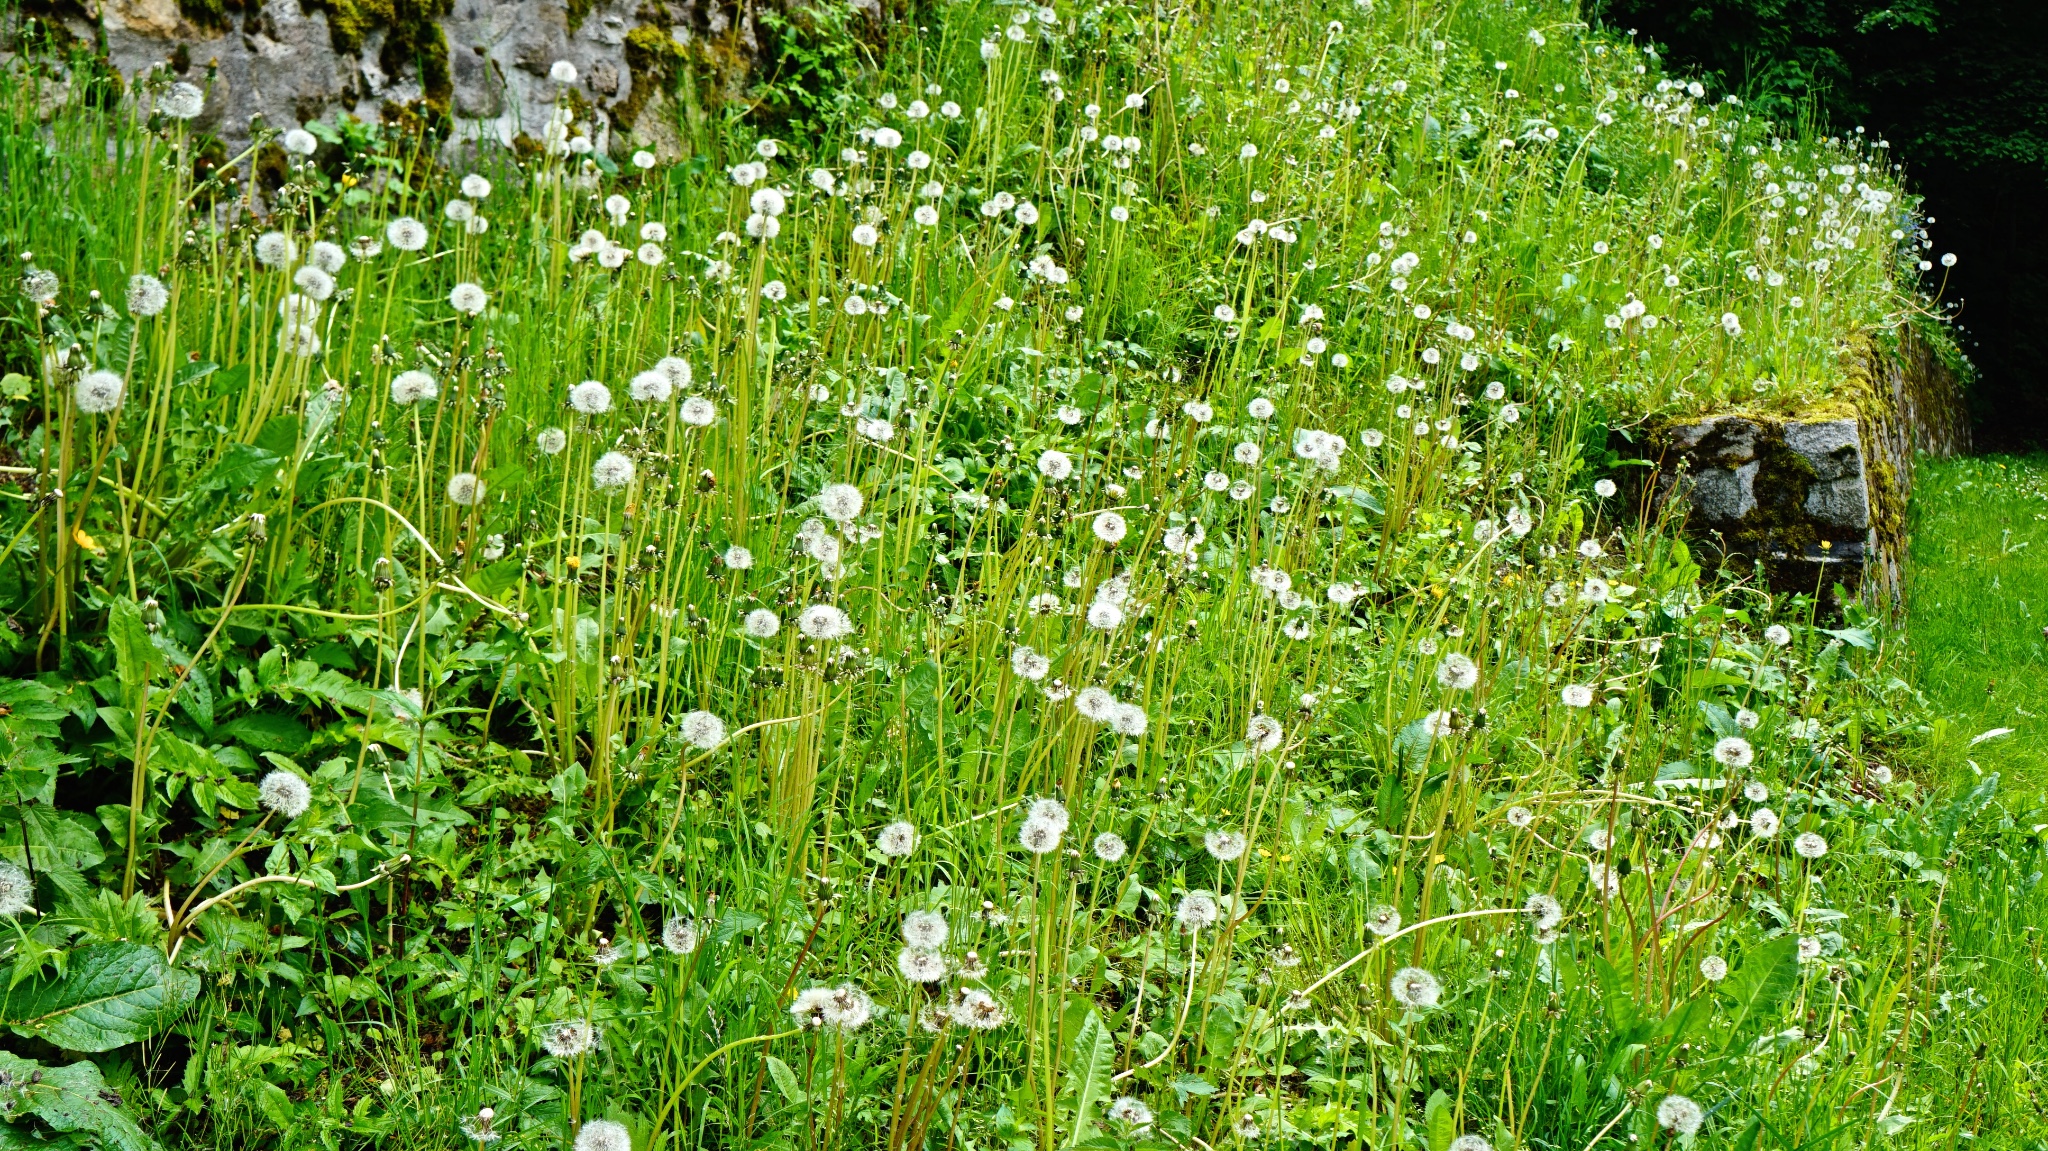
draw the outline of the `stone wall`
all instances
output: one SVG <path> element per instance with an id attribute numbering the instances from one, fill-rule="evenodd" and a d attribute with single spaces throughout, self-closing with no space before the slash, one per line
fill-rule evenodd
<path id="1" fill-rule="evenodd" d="M 1906 328 L 1894 340 L 1874 341 L 1850 361 L 1838 399 L 1810 414 L 1789 417 L 1737 412 L 1663 421 L 1650 426 L 1646 439 L 1618 447 L 1646 455 L 1651 466 L 1643 491 L 1654 510 L 1680 499 L 1690 533 L 1723 560 L 1755 569 L 1778 590 L 1808 592 L 1828 601 L 1838 583 L 1879 601 L 1897 602 L 1905 542 L 1905 514 L 1916 453 L 1948 455 L 1969 450 L 1969 429 L 1959 381 L 1928 345 Z"/>
<path id="2" fill-rule="evenodd" d="M 129 81 L 161 65 L 208 90 L 207 104 L 198 124 L 237 151 L 249 139 L 252 120 L 280 130 L 347 114 L 374 123 L 392 108 L 429 104 L 453 117 L 453 143 L 538 139 L 559 99 L 568 94 L 581 114 L 576 130 L 617 154 L 642 146 L 669 160 L 684 151 L 672 91 L 679 66 L 690 61 L 713 88 L 735 85 L 759 53 L 755 4 L 720 0 L 181 0 L 36 3 L 0 19 L 19 20 L 26 11 L 58 25 L 83 44 L 104 44 L 105 59 Z M 576 65 L 578 79 L 566 87 L 549 78 L 558 59 Z"/>

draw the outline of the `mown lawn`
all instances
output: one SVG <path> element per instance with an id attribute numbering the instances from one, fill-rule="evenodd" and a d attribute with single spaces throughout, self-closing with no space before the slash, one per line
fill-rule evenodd
<path id="1" fill-rule="evenodd" d="M 2048 456 L 1988 456 L 1922 462 L 1915 479 L 1908 576 L 1909 630 L 1923 689 L 1947 724 L 1934 741 L 1941 758 L 1962 770 L 2004 771 L 2010 784 L 2031 792 L 2048 783 L 2048 599 Z M 1970 742 L 2003 727 L 2011 732 Z"/>

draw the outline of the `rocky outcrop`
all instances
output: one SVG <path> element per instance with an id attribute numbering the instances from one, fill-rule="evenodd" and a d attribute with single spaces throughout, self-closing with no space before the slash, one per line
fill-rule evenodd
<path id="1" fill-rule="evenodd" d="M 348 114 L 373 123 L 395 108 L 422 107 L 451 118 L 451 146 L 488 141 L 518 147 L 541 137 L 551 113 L 563 102 L 577 110 L 574 132 L 617 154 L 644 147 L 669 160 L 684 151 L 673 89 L 684 64 L 694 62 L 704 82 L 731 87 L 760 52 L 751 3 L 728 12 L 719 0 L 396 0 L 246 0 L 107 0 L 92 9 L 52 6 L 39 13 L 84 44 L 103 44 L 106 61 L 130 81 L 162 66 L 208 91 L 199 125 L 236 150 L 250 139 L 252 122 L 282 130 Z M 550 76 L 558 60 L 575 66 L 576 79 L 566 84 Z"/>
<path id="2" fill-rule="evenodd" d="M 1969 450 L 1969 431 L 1958 379 L 1928 345 L 1904 329 L 1895 342 L 1871 345 L 1851 362 L 1832 408 L 1792 417 L 1736 412 L 1655 423 L 1643 441 L 1626 441 L 1616 447 L 1646 455 L 1651 466 L 1644 491 L 1653 509 L 1684 511 L 1689 532 L 1727 560 L 1754 567 L 1776 588 L 1830 597 L 1837 584 L 1895 602 L 1899 591 L 1906 507 L 1916 454 L 1947 455 Z"/>

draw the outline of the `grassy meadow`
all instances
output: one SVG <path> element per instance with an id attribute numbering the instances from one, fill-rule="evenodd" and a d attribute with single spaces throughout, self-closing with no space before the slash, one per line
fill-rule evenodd
<path id="1" fill-rule="evenodd" d="M 1858 606 L 1837 617 L 1698 565 L 1675 529 L 1621 499 L 1607 431 L 1662 412 L 1826 403 L 1848 350 L 1929 309 L 1918 289 L 1937 259 L 1880 141 L 1813 138 L 1760 119 L 1553 2 L 1046 7 L 968 0 L 931 9 L 847 83 L 823 131 L 797 140 L 738 110 L 687 160 L 608 151 L 568 68 L 557 115 L 525 150 L 446 148 L 412 121 L 269 131 L 233 155 L 197 127 L 196 72 L 47 97 L 77 59 L 17 57 L 0 100 L 0 233 L 21 267 L 0 316 L 0 660 L 1 1147 L 771 1149 L 1928 1148 L 2041 1146 L 2041 813 L 1953 761 L 1915 676 L 1933 641 Z"/>

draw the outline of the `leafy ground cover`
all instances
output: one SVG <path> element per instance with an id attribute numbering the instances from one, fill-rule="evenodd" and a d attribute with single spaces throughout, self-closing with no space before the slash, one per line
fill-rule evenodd
<path id="1" fill-rule="evenodd" d="M 1825 402 L 1843 350 L 1897 322 L 1925 244 L 1879 148 L 1784 134 L 1548 5 L 1148 9 L 956 4 L 880 59 L 822 139 L 788 140 L 736 115 L 710 158 L 611 156 L 572 89 L 532 150 L 440 166 L 430 141 L 355 123 L 288 132 L 235 159 L 193 132 L 198 93 L 161 74 L 38 119 L 52 62 L 19 63 L 0 129 L 0 226 L 23 265 L 7 323 L 6 736 L 7 1140 L 147 1146 L 916 1147 L 1927 1147 L 2036 1138 L 2040 818 L 1923 768 L 1930 727 L 1891 632 L 1860 610 L 1837 620 L 1699 567 L 1674 531 L 1618 502 L 1605 429 L 1656 409 Z"/>
<path id="2" fill-rule="evenodd" d="M 2048 619 L 2041 602 L 2048 581 L 2048 483 L 2040 457 L 1985 456 L 1926 462 L 1916 471 L 1909 593 L 1912 640 L 1920 667 L 1919 680 L 1944 722 L 1936 744 L 1945 762 L 1960 770 L 2000 770 L 2022 786 L 2037 788 L 2048 782 L 2048 673 Z"/>

